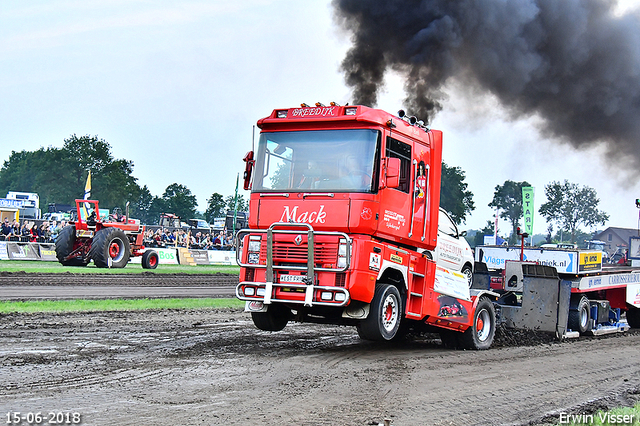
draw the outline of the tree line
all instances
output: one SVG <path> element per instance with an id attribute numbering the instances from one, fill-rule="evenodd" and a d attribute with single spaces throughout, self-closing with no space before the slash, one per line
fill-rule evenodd
<path id="1" fill-rule="evenodd" d="M 82 198 L 89 171 L 91 171 L 92 197 L 98 199 L 101 207 L 111 210 L 116 207 L 124 208 L 127 202 L 130 201 L 130 214 L 145 223 L 152 224 L 157 223 L 161 213 L 170 213 L 178 215 L 184 219 L 198 218 L 213 222 L 214 217 L 224 217 L 227 210 L 233 209 L 235 203 L 234 194 L 225 197 L 215 191 L 207 201 L 207 208 L 204 213 L 197 212 L 197 199 L 185 185 L 173 183 L 167 187 L 161 196 L 153 196 L 146 185 L 140 186 L 137 178 L 133 176 L 133 162 L 125 159 L 117 159 L 112 156 L 110 144 L 97 136 L 73 134 L 65 140 L 62 148 L 51 147 L 39 149 L 35 151 L 13 151 L 0 170 L 0 198 L 9 191 L 32 192 L 39 194 L 41 208 L 45 213 L 49 203 L 67 204 L 74 205 L 75 199 Z M 239 194 L 238 199 L 238 210 L 242 211 L 248 208 L 247 201 Z"/>
<path id="2" fill-rule="evenodd" d="M 204 213 L 197 212 L 197 199 L 185 185 L 173 183 L 168 186 L 161 196 L 153 196 L 146 185 L 140 186 L 133 174 L 133 162 L 125 159 L 115 159 L 111 153 L 111 147 L 108 142 L 95 136 L 74 134 L 65 140 L 62 148 L 49 147 L 31 151 L 13 151 L 0 170 L 0 196 L 10 191 L 34 192 L 40 194 L 41 208 L 46 212 L 48 203 L 74 204 L 74 200 L 82 197 L 89 169 L 92 175 L 92 192 L 102 208 L 123 208 L 130 201 L 130 215 L 148 224 L 157 223 L 160 213 L 173 213 L 184 219 L 197 218 L 212 222 L 215 217 L 224 217 L 227 210 L 233 210 L 235 205 L 235 195 L 224 196 L 215 192 L 207 199 Z M 574 242 L 580 226 L 592 226 L 605 223 L 610 216 L 597 208 L 599 201 L 595 190 L 587 186 L 582 187 L 566 181 L 553 182 L 545 186 L 546 203 L 540 206 L 539 213 L 550 223 L 548 231 L 551 236 L 554 224 L 560 229 L 570 232 Z M 440 206 L 447 211 L 459 226 L 475 208 L 473 194 L 468 188 L 464 171 L 459 167 L 452 167 L 443 162 L 441 170 L 441 183 Z M 511 223 L 511 243 L 515 242 L 516 229 L 522 216 L 522 186 L 530 186 L 526 181 L 518 182 L 507 180 L 501 185 L 496 185 L 493 200 L 487 205 L 498 209 L 500 216 Z M 238 211 L 248 211 L 248 202 L 239 193 L 237 203 Z M 494 233 L 489 220 L 487 226 L 480 232 Z"/>

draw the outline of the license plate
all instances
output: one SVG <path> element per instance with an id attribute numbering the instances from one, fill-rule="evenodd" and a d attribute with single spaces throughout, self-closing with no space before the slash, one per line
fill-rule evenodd
<path id="1" fill-rule="evenodd" d="M 94 235 L 94 231 L 88 230 L 76 230 L 76 236 L 79 237 L 85 237 L 92 238 Z"/>
<path id="2" fill-rule="evenodd" d="M 279 282 L 283 283 L 287 282 L 292 283 L 302 283 L 306 276 L 302 275 L 280 275 L 279 278 Z"/>

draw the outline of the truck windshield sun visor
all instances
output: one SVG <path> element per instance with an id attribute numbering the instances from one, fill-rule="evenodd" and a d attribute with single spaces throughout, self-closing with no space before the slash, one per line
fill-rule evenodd
<path id="1" fill-rule="evenodd" d="M 344 129 L 337 130 L 262 132 L 258 145 L 253 192 L 371 192 L 375 187 L 375 158 L 378 151 L 381 138 L 380 131 L 369 129 Z"/>

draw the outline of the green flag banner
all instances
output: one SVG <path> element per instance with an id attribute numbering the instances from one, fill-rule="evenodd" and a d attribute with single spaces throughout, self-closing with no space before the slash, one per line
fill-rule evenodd
<path id="1" fill-rule="evenodd" d="M 524 226 L 524 230 L 529 236 L 533 236 L 534 210 L 534 188 L 529 186 L 530 187 L 522 187 L 522 191 Z"/>

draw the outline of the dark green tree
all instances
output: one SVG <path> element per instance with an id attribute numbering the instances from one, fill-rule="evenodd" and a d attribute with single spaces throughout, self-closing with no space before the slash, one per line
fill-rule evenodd
<path id="1" fill-rule="evenodd" d="M 154 214 L 151 208 L 154 198 L 145 184 L 140 190 L 138 197 L 135 201 L 131 203 L 130 212 L 132 217 L 140 219 L 143 224 L 155 224 L 158 219 L 158 214 Z"/>
<path id="2" fill-rule="evenodd" d="M 214 219 L 220 217 L 225 217 L 226 212 L 225 211 L 226 204 L 222 195 L 218 193 L 213 193 L 209 199 L 207 199 L 207 208 L 204 214 L 206 222 L 213 223 Z"/>
<path id="3" fill-rule="evenodd" d="M 523 217 L 522 196 L 522 187 L 531 186 L 527 181 L 517 182 L 506 180 L 503 185 L 496 185 L 493 199 L 488 205 L 499 209 L 499 215 L 510 222 L 512 230 L 509 240 L 509 244 L 515 244 L 517 235 L 516 231 L 518 226 L 519 220 Z"/>
<path id="4" fill-rule="evenodd" d="M 197 204 L 196 196 L 192 194 L 190 190 L 184 185 L 173 183 L 167 187 L 162 196 L 162 200 L 164 201 L 165 212 L 175 214 L 181 217 L 185 222 L 195 216 Z"/>
<path id="5" fill-rule="evenodd" d="M 465 174 L 460 167 L 450 167 L 444 162 L 442 162 L 441 175 L 441 184 L 440 207 L 447 211 L 457 225 L 464 221 L 467 215 L 476 208 L 473 201 L 473 193 L 467 189 L 468 184 L 464 182 Z"/>
<path id="6" fill-rule="evenodd" d="M 0 171 L 0 192 L 14 191 L 37 192 L 40 196 L 41 207 L 45 210 L 48 203 L 53 202 L 73 205 L 74 199 L 83 197 L 85 184 L 90 169 L 92 174 L 92 186 L 91 197 L 99 200 L 102 208 L 124 207 L 127 201 L 135 201 L 139 195 L 140 189 L 132 175 L 133 163 L 125 159 L 115 160 L 110 152 L 111 147 L 107 142 L 95 136 L 78 136 L 74 134 L 65 140 L 62 148 L 41 148 L 35 151 L 13 152 Z"/>
<path id="7" fill-rule="evenodd" d="M 562 229 L 568 230 L 571 234 L 571 242 L 576 242 L 576 233 L 581 225 L 591 227 L 601 223 L 603 226 L 610 216 L 597 208 L 600 201 L 597 196 L 596 190 L 588 186 L 578 187 L 580 186 L 565 179 L 563 183 L 555 181 L 545 186 L 545 195 L 548 201 L 540 206 L 539 212 L 547 221 L 554 222 Z"/>
<path id="8" fill-rule="evenodd" d="M 238 194 L 238 198 L 237 211 L 248 211 L 248 203 L 244 198 L 242 194 Z M 227 197 L 226 196 L 225 201 L 227 210 L 233 211 L 234 210 L 235 200 L 235 195 L 231 195 Z"/>

